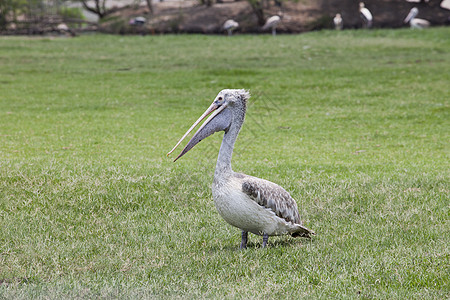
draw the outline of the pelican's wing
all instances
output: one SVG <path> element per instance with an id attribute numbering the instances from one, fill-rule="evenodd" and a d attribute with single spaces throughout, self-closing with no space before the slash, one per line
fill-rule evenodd
<path id="1" fill-rule="evenodd" d="M 273 211 L 277 216 L 286 220 L 286 221 L 301 225 L 302 223 L 299 214 L 296 202 L 295 201 L 286 190 L 276 184 L 269 181 L 249 176 L 245 176 L 242 185 L 242 191 L 250 197 L 255 202 L 264 207 Z"/>
<path id="2" fill-rule="evenodd" d="M 415 18 L 411 21 L 414 21 L 414 24 L 420 27 L 428 27 L 430 26 L 430 22 L 428 20 L 417 18 Z"/>
<path id="3" fill-rule="evenodd" d="M 223 27 L 225 30 L 229 29 L 234 26 L 233 22 L 234 24 L 233 20 L 228 20 L 224 23 Z"/>
<path id="4" fill-rule="evenodd" d="M 277 23 L 281 20 L 279 16 L 275 15 L 276 16 L 273 16 L 269 18 L 268 18 L 266 22 L 262 28 L 263 30 L 267 29 L 273 25 L 275 24 L 273 23 Z"/>
<path id="5" fill-rule="evenodd" d="M 366 8 L 361 8 L 363 9 L 360 9 L 361 14 L 363 15 L 366 20 L 370 21 L 374 18 L 373 17 L 370 11 Z"/>

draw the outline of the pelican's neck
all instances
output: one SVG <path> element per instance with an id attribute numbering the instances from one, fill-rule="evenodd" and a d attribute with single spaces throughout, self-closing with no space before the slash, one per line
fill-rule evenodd
<path id="1" fill-rule="evenodd" d="M 219 152 L 218 158 L 215 171 L 215 179 L 219 179 L 230 176 L 233 172 L 231 167 L 231 163 L 234 146 L 238 135 L 244 121 L 245 113 L 246 108 L 245 107 L 234 107 L 237 108 L 233 110 L 233 117 L 230 128 L 224 135 L 221 146 Z"/>

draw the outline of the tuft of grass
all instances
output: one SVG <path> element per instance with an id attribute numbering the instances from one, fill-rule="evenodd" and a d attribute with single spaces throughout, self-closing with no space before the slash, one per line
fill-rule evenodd
<path id="1" fill-rule="evenodd" d="M 229 38 L 202 35 L 128 36 L 89 35 L 73 39 L 57 38 L 0 37 L 0 298 L 237 298 L 426 298 L 449 299 L 449 110 L 450 54 L 449 27 L 419 31 L 403 30 L 322 31 L 299 35 L 262 36 L 242 35 Z M 247 88 L 252 94 L 245 123 L 235 147 L 233 169 L 276 182 L 288 190 L 296 200 L 306 225 L 318 233 L 311 241 L 281 237 L 270 238 L 268 249 L 261 249 L 261 239 L 251 235 L 249 249 L 239 252 L 240 231 L 223 222 L 215 209 L 209 189 L 222 134 L 209 137 L 175 164 L 164 155 L 223 88 Z"/>

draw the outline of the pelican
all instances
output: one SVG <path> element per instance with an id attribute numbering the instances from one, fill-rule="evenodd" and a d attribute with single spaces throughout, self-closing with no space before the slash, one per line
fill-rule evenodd
<path id="1" fill-rule="evenodd" d="M 140 16 L 130 19 L 129 23 L 130 25 L 143 26 L 146 22 L 146 18 L 141 16 Z"/>
<path id="2" fill-rule="evenodd" d="M 57 25 L 56 30 L 58 33 L 63 34 L 70 34 L 72 36 L 76 36 L 76 33 L 71 29 L 64 23 L 61 23 Z"/>
<path id="3" fill-rule="evenodd" d="M 343 28 L 343 20 L 341 16 L 341 14 L 337 13 L 333 20 L 335 27 L 336 30 L 342 30 Z"/>
<path id="4" fill-rule="evenodd" d="M 271 16 L 273 17 L 268 18 L 266 22 L 262 28 L 262 30 L 266 30 L 270 28 L 272 29 L 272 35 L 275 36 L 276 34 L 276 28 L 278 24 L 281 20 L 281 16 L 277 15 Z"/>
<path id="5" fill-rule="evenodd" d="M 242 89 L 225 89 L 220 91 L 210 106 L 190 128 L 167 155 L 171 154 L 192 130 L 205 118 L 210 115 L 193 136 L 182 151 L 175 159 L 174 162 L 184 155 L 198 143 L 207 137 L 218 131 L 225 131 L 219 152 L 212 187 L 212 193 L 216 208 L 226 222 L 242 230 L 240 249 L 245 249 L 247 245 L 248 232 L 258 235 L 263 236 L 263 247 L 267 246 L 269 236 L 289 234 L 294 237 L 304 237 L 308 238 L 315 233 L 302 225 L 296 202 L 285 189 L 272 182 L 232 171 L 231 162 L 234 145 L 245 117 L 247 102 L 250 96 L 249 92 Z"/>
<path id="6" fill-rule="evenodd" d="M 450 0 L 444 0 L 440 3 L 440 7 L 444 9 L 450 10 Z"/>
<path id="7" fill-rule="evenodd" d="M 69 31 L 69 27 L 64 23 L 61 23 L 57 25 L 57 30 L 61 32 L 67 32 Z"/>
<path id="8" fill-rule="evenodd" d="M 239 23 L 231 19 L 230 19 L 226 21 L 225 22 L 223 25 L 223 29 L 227 31 L 228 32 L 228 36 L 231 36 L 233 31 L 237 28 L 239 27 Z"/>
<path id="9" fill-rule="evenodd" d="M 366 8 L 364 3 L 362 2 L 359 3 L 360 8 L 359 9 L 362 20 L 363 19 L 365 28 L 371 28 L 372 26 L 373 17 L 370 11 Z"/>
<path id="10" fill-rule="evenodd" d="M 426 28 L 430 26 L 430 22 L 426 20 L 418 18 L 415 18 L 417 15 L 419 11 L 416 7 L 413 7 L 410 11 L 406 18 L 405 17 L 404 23 L 408 23 L 409 21 L 410 27 L 410 28 L 415 29 L 421 29 Z"/>

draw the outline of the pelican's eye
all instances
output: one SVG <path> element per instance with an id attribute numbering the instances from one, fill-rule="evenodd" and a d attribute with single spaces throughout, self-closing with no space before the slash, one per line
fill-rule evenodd
<path id="1" fill-rule="evenodd" d="M 221 96 L 216 99 L 215 103 L 219 105 L 223 104 L 223 97 Z"/>

